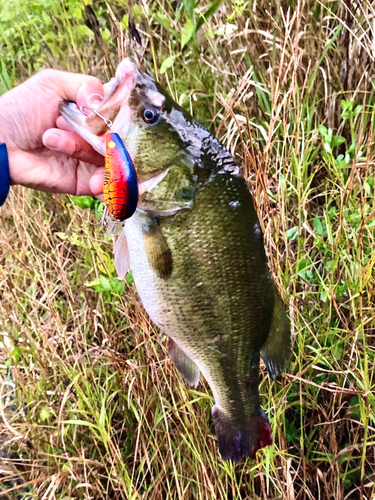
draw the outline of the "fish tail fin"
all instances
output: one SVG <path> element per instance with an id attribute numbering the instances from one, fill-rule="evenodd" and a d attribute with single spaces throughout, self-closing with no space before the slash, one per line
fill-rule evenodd
<path id="1" fill-rule="evenodd" d="M 212 410 L 212 415 L 216 434 L 218 438 L 220 454 L 224 460 L 230 460 L 239 461 L 242 457 L 247 456 L 254 459 L 258 450 L 273 443 L 272 432 L 268 418 L 261 407 L 259 415 L 254 415 L 251 420 L 245 424 L 237 422 L 237 421 L 228 417 L 215 405 Z"/>

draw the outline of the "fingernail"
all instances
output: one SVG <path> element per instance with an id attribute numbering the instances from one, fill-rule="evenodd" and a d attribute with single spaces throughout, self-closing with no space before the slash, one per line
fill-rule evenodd
<path id="1" fill-rule="evenodd" d="M 48 134 L 44 141 L 45 146 L 53 150 L 60 150 L 61 148 L 62 143 L 60 135 L 56 133 L 52 133 Z"/>
<path id="2" fill-rule="evenodd" d="M 99 107 L 103 100 L 103 98 L 99 98 L 99 97 L 94 96 L 90 99 L 90 103 L 94 108 Z"/>

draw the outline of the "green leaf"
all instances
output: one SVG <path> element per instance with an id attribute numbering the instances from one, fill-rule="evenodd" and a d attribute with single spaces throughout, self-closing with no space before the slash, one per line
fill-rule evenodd
<path id="1" fill-rule="evenodd" d="M 85 25 L 78 25 L 74 27 L 77 34 L 78 33 L 82 36 L 86 36 L 91 39 L 94 40 L 95 37 L 93 31 L 90 29 Z"/>
<path id="2" fill-rule="evenodd" d="M 294 422 L 289 423 L 286 419 L 286 428 L 287 426 L 286 432 L 286 436 L 287 442 L 290 442 L 297 437 L 298 434 L 295 426 Z"/>
<path id="3" fill-rule="evenodd" d="M 82 11 L 80 7 L 81 6 L 77 6 L 74 10 L 73 13 L 73 17 L 78 20 L 81 20 L 82 18 Z"/>
<path id="4" fill-rule="evenodd" d="M 194 16 L 195 0 L 183 0 L 185 11 L 190 20 L 194 21 Z"/>
<path id="5" fill-rule="evenodd" d="M 332 153 L 331 147 L 329 143 L 328 142 L 324 142 L 324 148 L 327 153 Z"/>
<path id="6" fill-rule="evenodd" d="M 94 429 L 98 429 L 98 426 L 92 423 L 87 421 L 81 420 L 69 419 L 71 420 L 66 420 L 62 422 L 65 424 L 81 425 L 85 426 L 90 427 Z"/>
<path id="7" fill-rule="evenodd" d="M 17 364 L 19 362 L 21 355 L 21 350 L 17 347 L 15 347 L 10 353 L 11 356 L 14 357 L 14 358 Z"/>
<path id="8" fill-rule="evenodd" d="M 83 209 L 87 209 L 92 207 L 96 200 L 93 197 L 89 196 L 79 196 L 81 197 L 71 195 L 70 197 L 74 204 Z"/>
<path id="9" fill-rule="evenodd" d="M 175 56 L 173 55 L 171 56 L 170 56 L 166 59 L 165 59 L 161 65 L 160 70 L 160 74 L 163 74 L 168 69 L 172 66 L 175 59 Z"/>
<path id="10" fill-rule="evenodd" d="M 106 400 L 107 399 L 103 398 L 101 408 L 99 420 L 98 424 L 99 430 L 100 428 L 103 432 L 105 430 L 106 416 Z"/>
<path id="11" fill-rule="evenodd" d="M 313 226 L 315 230 L 318 235 L 323 235 L 324 233 L 323 225 L 322 224 L 319 218 L 320 217 L 314 217 L 313 222 Z"/>
<path id="12" fill-rule="evenodd" d="M 158 11 L 155 15 L 154 17 L 157 22 L 164 28 L 168 31 L 179 41 L 181 37 L 179 33 L 171 27 L 169 19 L 160 11 Z"/>
<path id="13" fill-rule="evenodd" d="M 308 256 L 307 258 L 302 258 L 298 266 L 298 276 L 299 276 L 303 279 L 308 281 L 312 281 L 314 277 L 313 273 L 309 270 L 312 266 L 312 264 L 311 260 Z"/>
<path id="14" fill-rule="evenodd" d="M 341 113 L 341 118 L 346 119 L 350 119 L 352 115 L 352 112 L 350 110 L 346 110 Z"/>
<path id="15" fill-rule="evenodd" d="M 122 294 L 124 290 L 125 286 L 125 283 L 122 281 L 117 280 L 119 279 L 113 279 L 111 282 L 111 288 L 114 293 Z"/>
<path id="16" fill-rule="evenodd" d="M 341 106 L 342 110 L 350 110 L 350 112 L 353 108 L 353 106 L 354 102 L 352 101 L 341 100 Z"/>
<path id="17" fill-rule="evenodd" d="M 10 75 L 9 74 L 4 63 L 2 61 L 1 63 L 0 86 L 0 96 L 10 89 L 14 86 L 14 74 Z"/>
<path id="18" fill-rule="evenodd" d="M 101 275 L 99 278 L 100 283 L 105 290 L 111 291 L 111 286 L 110 282 L 105 276 Z"/>
<path id="19" fill-rule="evenodd" d="M 298 226 L 295 226 L 287 230 L 286 234 L 287 238 L 289 241 L 293 241 L 297 239 L 299 234 L 298 231 Z"/>
<path id="20" fill-rule="evenodd" d="M 40 418 L 42 422 L 44 422 L 48 420 L 49 418 L 53 413 L 50 408 L 44 406 L 40 412 Z"/>
<path id="21" fill-rule="evenodd" d="M 331 37 L 328 41 L 319 59 L 316 64 L 313 72 L 311 76 L 310 84 L 307 90 L 307 93 L 310 94 L 312 90 L 319 68 L 321 68 L 322 63 L 326 57 L 327 53 L 341 32 L 343 28 L 343 24 L 340 24 L 336 29 L 332 36 Z"/>
<path id="22" fill-rule="evenodd" d="M 200 28 L 216 11 L 220 6 L 223 1 L 224 0 L 215 0 L 200 18 L 197 23 L 196 25 L 195 32 L 197 32 Z"/>
<path id="23" fill-rule="evenodd" d="M 127 14 L 125 14 L 122 19 L 122 22 L 121 22 L 123 30 L 126 30 L 128 28 L 129 24 L 129 15 Z"/>
<path id="24" fill-rule="evenodd" d="M 184 25 L 181 37 L 181 49 L 183 49 L 188 42 L 189 42 L 193 35 L 195 31 L 195 26 L 194 22 L 190 19 L 187 19 L 187 20 Z"/>
<path id="25" fill-rule="evenodd" d="M 130 271 L 126 274 L 125 278 L 126 282 L 130 285 L 134 283 L 134 280 L 132 271 Z"/>
<path id="26" fill-rule="evenodd" d="M 133 13 L 135 22 L 138 23 L 139 21 L 139 19 L 142 15 L 142 11 L 140 6 L 135 4 L 134 6 L 133 4 Z"/>
<path id="27" fill-rule="evenodd" d="M 344 137 L 340 136 L 332 136 L 331 141 L 331 147 L 333 148 L 338 146 L 342 144 L 346 141 Z"/>
<path id="28" fill-rule="evenodd" d="M 92 281 L 88 281 L 84 283 L 84 286 L 89 287 L 94 287 L 98 285 L 100 285 L 100 280 L 101 279 L 97 278 L 96 279 Z"/>
<path id="29" fill-rule="evenodd" d="M 320 134 L 321 134 L 323 138 L 326 138 L 328 134 L 328 129 L 323 125 L 319 125 L 318 129 Z"/>

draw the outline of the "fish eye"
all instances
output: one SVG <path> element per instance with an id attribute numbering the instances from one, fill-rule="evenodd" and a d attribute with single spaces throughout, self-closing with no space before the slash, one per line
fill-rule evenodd
<path id="1" fill-rule="evenodd" d="M 142 113 L 142 117 L 145 123 L 152 125 L 155 124 L 158 120 L 160 116 L 160 111 L 156 108 L 153 106 L 148 106 L 143 109 Z"/>

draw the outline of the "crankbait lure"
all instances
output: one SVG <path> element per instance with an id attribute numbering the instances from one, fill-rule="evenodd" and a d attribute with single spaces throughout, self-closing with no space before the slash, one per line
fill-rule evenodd
<path id="1" fill-rule="evenodd" d="M 88 105 L 82 106 L 81 111 L 84 112 L 84 108 L 87 108 L 101 118 L 102 118 L 110 130 L 104 134 L 106 148 L 105 163 L 104 187 L 103 191 L 106 210 L 111 214 L 114 219 L 121 222 L 131 217 L 134 213 L 136 209 L 138 201 L 138 181 L 136 172 L 130 156 L 123 142 L 118 134 L 111 131 L 112 121 L 103 116 L 90 105 L 90 97 L 88 100 Z"/>
<path id="2" fill-rule="evenodd" d="M 136 209 L 138 200 L 138 182 L 135 169 L 129 154 L 123 142 L 118 134 L 113 132 L 108 132 L 105 134 L 106 148 L 105 165 L 104 186 L 104 201 L 108 211 L 117 221 L 122 221 L 131 217 L 134 213 Z"/>

